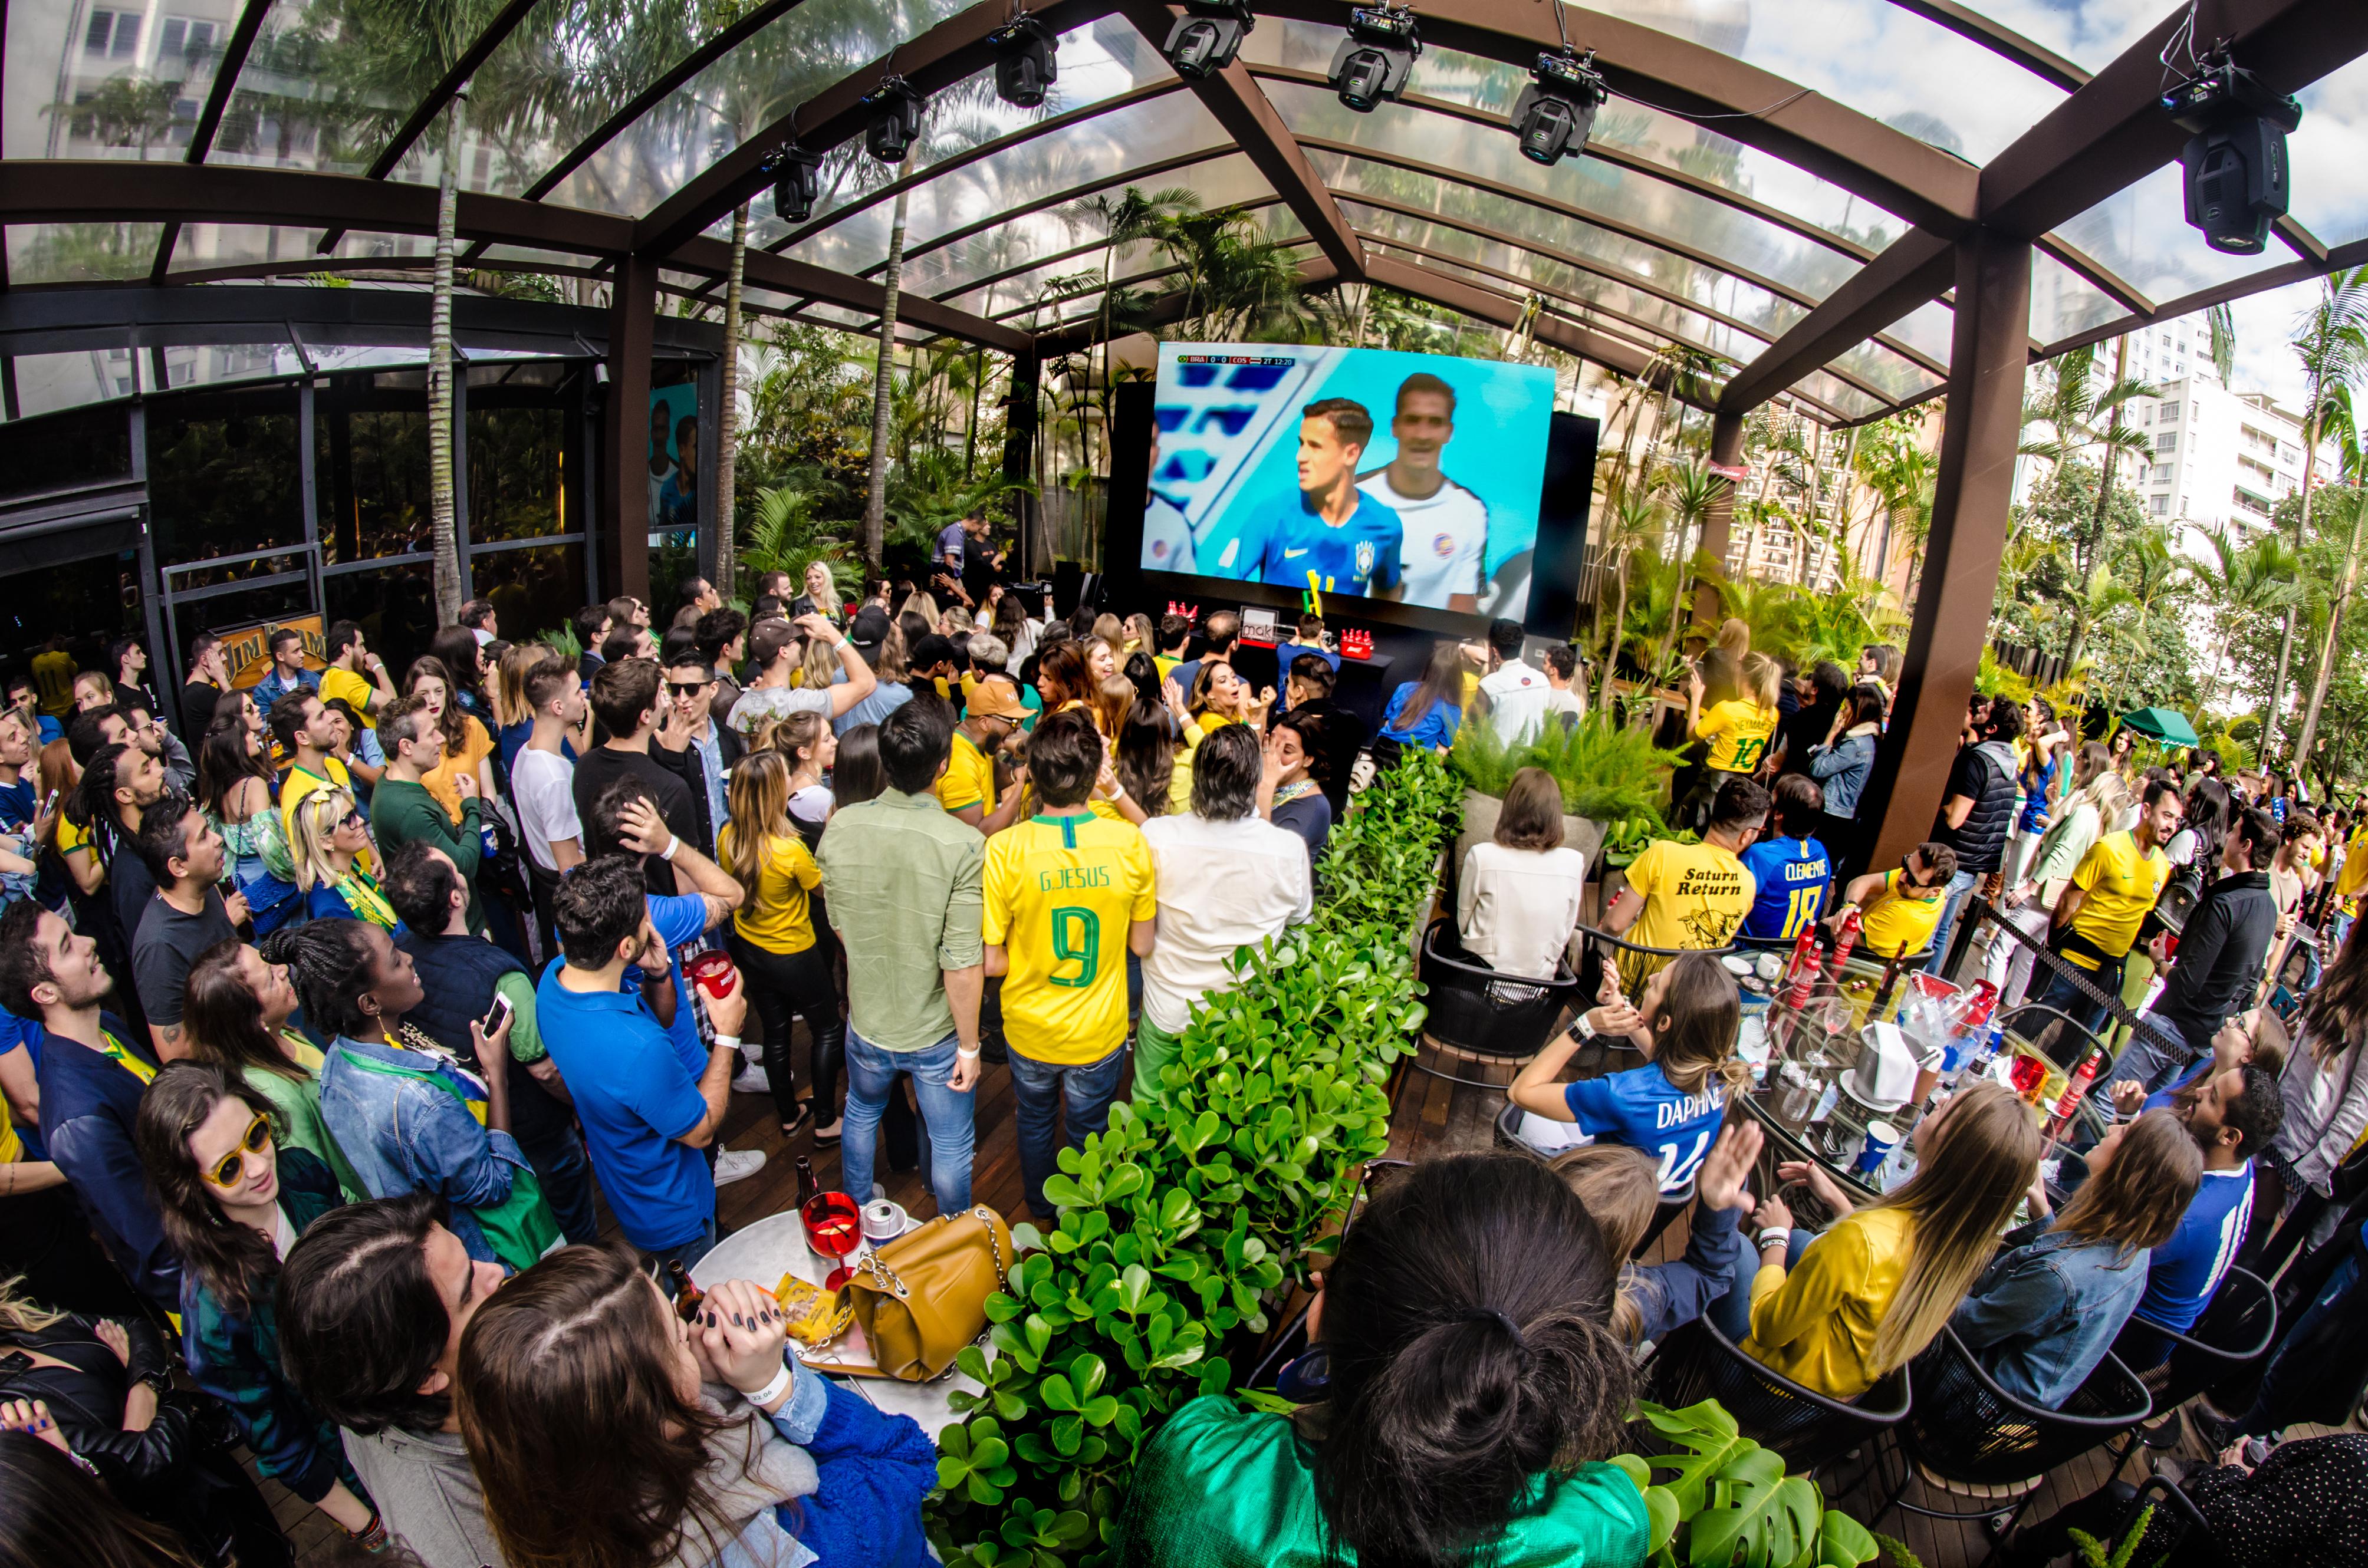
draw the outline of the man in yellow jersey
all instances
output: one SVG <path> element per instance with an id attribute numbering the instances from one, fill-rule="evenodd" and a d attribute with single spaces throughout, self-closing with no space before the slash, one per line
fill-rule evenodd
<path id="1" fill-rule="evenodd" d="M 1927 951 L 1934 937 L 1951 879 L 1957 869 L 1954 851 L 1945 845 L 1929 841 L 1907 853 L 1898 869 L 1860 876 L 1848 883 L 1846 903 L 1829 918 L 1837 919 L 1851 907 L 1862 911 L 1862 940 L 1867 951 L 1881 958 L 1911 957 Z"/>
<path id="2" fill-rule="evenodd" d="M 1006 673 L 993 672 L 979 679 L 973 688 L 966 717 L 955 727 L 948 767 L 934 787 L 940 805 L 951 814 L 991 835 L 1010 825 L 1017 816 L 1024 791 L 1016 784 L 998 806 L 995 770 L 995 754 L 1019 729 L 1028 711 L 1019 699 L 1017 682 Z"/>
<path id="3" fill-rule="evenodd" d="M 292 691 L 273 702 L 266 717 L 276 742 L 290 761 L 280 792 L 279 804 L 289 842 L 295 843 L 294 812 L 303 800 L 320 790 L 332 788 L 352 791 L 351 774 L 342 760 L 331 754 L 336 718 L 314 691 Z M 356 858 L 367 869 L 372 866 L 370 851 L 364 849 Z"/>
<path id="4" fill-rule="evenodd" d="M 1604 929 L 1644 947 L 1667 949 L 1707 949 L 1725 947 L 1752 907 L 1757 892 L 1756 880 L 1738 857 L 1764 829 L 1771 802 L 1768 791 L 1743 775 L 1728 775 L 1719 788 L 1702 843 L 1685 846 L 1668 839 L 1652 842 L 1627 869 L 1627 884 L 1604 916 Z M 1627 954 L 1622 962 L 1622 979 L 1632 996 L 1662 960 Z"/>
<path id="5" fill-rule="evenodd" d="M 1087 803 L 1102 768 L 1103 744 L 1087 713 L 1069 710 L 1041 720 L 1030 744 L 1030 775 L 1041 813 L 989 839 L 982 881 L 985 972 L 1004 979 L 1002 1000 L 1026 1202 L 1040 1220 L 1053 1213 L 1044 1187 L 1056 1170 L 1055 1112 L 1065 1100 L 1065 1141 L 1072 1149 L 1108 1127 L 1109 1108 L 1124 1074 L 1128 1009 L 1127 953 L 1145 957 L 1153 951 L 1157 911 L 1151 851 L 1134 825 L 1093 815 Z"/>
<path id="6" fill-rule="evenodd" d="M 328 664 L 320 676 L 319 694 L 324 702 L 344 697 L 358 715 L 367 718 L 374 709 L 393 703 L 396 694 L 381 659 L 368 649 L 359 624 L 349 619 L 335 622 L 324 640 Z"/>
<path id="7" fill-rule="evenodd" d="M 1156 627 L 1154 663 L 1160 678 L 1164 683 L 1182 661 L 1191 634 L 1191 621 L 1182 615 L 1168 613 L 1161 617 Z"/>
<path id="8" fill-rule="evenodd" d="M 2141 817 L 2132 829 L 2101 836 L 2078 862 L 2053 913 L 2049 946 L 2057 958 L 2107 996 L 2118 995 L 2123 969 L 2141 926 L 2168 881 L 2171 868 L 2162 846 L 2178 829 L 2184 803 L 2176 786 L 2158 778 L 2145 787 Z M 2105 1006 L 2089 998 L 2068 973 L 2058 971 L 2038 1003 L 2068 1015 L 2082 1028 L 2094 1032 L 2105 1016 Z"/>

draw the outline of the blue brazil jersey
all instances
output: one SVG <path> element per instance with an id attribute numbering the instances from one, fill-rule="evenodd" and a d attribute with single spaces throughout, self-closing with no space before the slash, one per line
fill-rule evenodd
<path id="1" fill-rule="evenodd" d="M 1754 903 L 1741 928 L 1741 936 L 1762 940 L 1791 940 L 1819 917 L 1832 869 L 1823 845 L 1816 840 L 1776 837 L 1753 844 L 1739 858 L 1756 880 L 1757 892 Z"/>
<path id="2" fill-rule="evenodd" d="M 1679 1091 L 1656 1063 L 1567 1085 L 1565 1099 L 1580 1131 L 1593 1139 L 1634 1147 L 1658 1158 L 1658 1189 L 1666 1194 L 1682 1187 L 1694 1176 L 1718 1133 L 1725 1106 L 1725 1085 L 1713 1075 L 1693 1095 Z"/>
<path id="3" fill-rule="evenodd" d="M 1341 526 L 1331 526 L 1298 494 L 1278 505 L 1257 527 L 1253 537 L 1260 551 L 1256 566 L 1256 578 L 1267 584 L 1305 589 L 1311 571 L 1317 574 L 1317 585 L 1325 590 L 1360 595 L 1397 585 L 1402 574 L 1403 528 L 1395 513 L 1360 490 L 1350 492 L 1357 496 L 1357 508 Z"/>
<path id="4" fill-rule="evenodd" d="M 2147 1288 L 2133 1315 L 2154 1324 L 2183 1333 L 2191 1328 L 2214 1293 L 2249 1229 L 2254 1183 L 2251 1160 L 2232 1170 L 2205 1171 L 2196 1194 L 2172 1237 L 2152 1252 Z"/>

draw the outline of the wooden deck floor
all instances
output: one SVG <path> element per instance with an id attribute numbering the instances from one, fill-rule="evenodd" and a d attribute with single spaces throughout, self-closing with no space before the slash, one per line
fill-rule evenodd
<path id="1" fill-rule="evenodd" d="M 1492 1148 L 1496 1116 L 1504 1104 L 1501 1088 L 1452 1084 L 1403 1063 L 1392 1088 L 1395 1106 L 1390 1155 L 1413 1160 Z M 791 1208 L 796 1189 L 795 1155 L 807 1154 L 826 1187 L 838 1174 L 838 1151 L 814 1149 L 810 1130 L 783 1142 L 768 1095 L 734 1095 L 726 1128 L 729 1147 L 765 1150 L 768 1161 L 759 1174 L 722 1189 L 719 1216 L 729 1230 Z M 1896 1510 L 1879 1522 L 1870 1517 L 1879 1502 L 1863 1458 L 1838 1465 L 1829 1504 L 1906 1542 L 1927 1568 L 1968 1568 L 1983 1561 L 1990 1542 L 1978 1522 L 1961 1525 L 1936 1522 Z M 989 1063 L 978 1092 L 973 1188 L 975 1199 L 1017 1220 L 1023 1208 L 1008 1069 Z M 324 1517 L 268 1481 L 265 1485 L 305 1565 L 370 1562 L 347 1551 Z M 2093 1454 L 2051 1473 L 2028 1517 L 2044 1517 L 2060 1505 L 2084 1496 L 2104 1483 L 2108 1465 Z M 894 1199 L 920 1215 L 935 1211 L 916 1172 L 891 1172 L 882 1157 L 877 1176 Z M 1511 1074 L 1501 1063 L 1487 1067 L 1427 1048 L 1415 1061 L 1501 1085 Z M 1664 1233 L 1652 1257 L 1656 1261 L 1682 1253 L 1686 1233 L 1680 1222 Z M 801 1090 L 807 1085 L 804 1035 L 801 1027 L 797 1054 Z M 2123 1478 L 2135 1481 L 2144 1476 L 2145 1459 L 2133 1458 Z M 603 1206 L 603 1233 L 614 1231 Z M 2203 1457 L 2183 1446 L 2179 1458 Z"/>

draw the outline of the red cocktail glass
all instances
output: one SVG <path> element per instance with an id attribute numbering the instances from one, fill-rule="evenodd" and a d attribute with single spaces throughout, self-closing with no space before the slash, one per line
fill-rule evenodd
<path id="1" fill-rule="evenodd" d="M 711 950 L 695 956 L 684 966 L 686 976 L 712 1000 L 719 1000 L 731 987 L 735 966 L 728 954 L 719 950 Z"/>
<path id="2" fill-rule="evenodd" d="M 860 1207 L 852 1197 L 837 1191 L 825 1191 L 809 1199 L 799 1210 L 808 1245 L 819 1255 L 843 1260 L 863 1245 Z M 835 1292 L 845 1285 L 850 1273 L 843 1262 L 833 1268 L 823 1289 Z"/>
<path id="3" fill-rule="evenodd" d="M 2046 1064 L 2035 1056 L 2018 1054 L 2010 1066 L 2010 1085 L 2018 1095 L 2026 1099 L 2034 1099 L 2047 1075 Z"/>

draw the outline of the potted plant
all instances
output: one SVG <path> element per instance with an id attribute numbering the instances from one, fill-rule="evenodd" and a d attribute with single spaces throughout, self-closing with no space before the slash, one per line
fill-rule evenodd
<path id="1" fill-rule="evenodd" d="M 1821 1491 L 1808 1476 L 1787 1475 L 1783 1456 L 1739 1434 L 1736 1419 L 1714 1400 L 1674 1410 L 1641 1401 L 1634 1427 L 1656 1452 L 1619 1454 L 1612 1459 L 1643 1494 L 1651 1523 L 1648 1568 L 1677 1568 L 1677 1564 L 1745 1563 L 1770 1568 L 1854 1568 L 1877 1557 L 1880 1543 L 1862 1524 L 1826 1506 Z"/>
<path id="2" fill-rule="evenodd" d="M 1454 864 L 1459 869 L 1472 846 L 1493 837 L 1504 793 L 1520 768 L 1538 766 L 1554 777 L 1565 798 L 1565 844 L 1586 855 L 1591 873 L 1603 864 L 1606 841 L 1642 843 L 1644 835 L 1662 836 L 1661 806 L 1678 754 L 1655 747 L 1645 732 L 1614 723 L 1601 714 L 1588 714 L 1567 728 L 1551 723 L 1529 741 L 1508 745 L 1486 721 L 1464 723 L 1459 730 L 1449 760 L 1465 785 L 1463 830 L 1456 844 Z"/>

